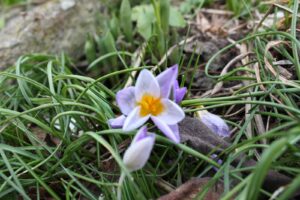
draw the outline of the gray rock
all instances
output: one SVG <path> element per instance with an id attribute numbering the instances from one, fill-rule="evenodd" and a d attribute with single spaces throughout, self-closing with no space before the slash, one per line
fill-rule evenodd
<path id="1" fill-rule="evenodd" d="M 68 0 L 52 1 L 48 0 L 36 5 L 26 10 L 25 7 L 18 7 L 11 10 L 6 13 L 6 23 L 0 32 L 0 70 L 13 65 L 20 56 L 25 54 L 36 53 L 59 54 L 63 52 L 72 57 L 73 58 L 77 58 L 83 54 L 83 46 L 88 33 L 92 34 L 96 32 L 97 19 L 96 15 L 100 12 L 100 0 L 91 0 L 87 1 L 83 0 Z"/>

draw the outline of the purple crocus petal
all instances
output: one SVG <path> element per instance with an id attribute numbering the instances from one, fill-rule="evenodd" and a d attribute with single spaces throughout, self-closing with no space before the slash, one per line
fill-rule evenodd
<path id="1" fill-rule="evenodd" d="M 122 128 L 126 118 L 124 115 L 122 115 L 116 118 L 110 119 L 109 118 L 108 123 L 111 128 Z"/>
<path id="2" fill-rule="evenodd" d="M 135 87 L 135 97 L 137 102 L 139 102 L 145 94 L 150 95 L 154 97 L 159 98 L 160 96 L 160 88 L 158 83 L 156 79 L 152 73 L 148 70 L 145 69 L 141 71 L 137 79 Z"/>
<path id="3" fill-rule="evenodd" d="M 223 161 L 220 159 L 215 159 L 219 156 L 216 154 L 212 154 L 211 157 L 213 159 L 220 165 L 222 165 Z M 218 171 L 218 168 L 214 167 L 212 168 L 216 171 Z"/>
<path id="4" fill-rule="evenodd" d="M 163 120 L 161 120 L 157 117 L 151 116 L 151 118 L 155 125 L 170 139 L 176 143 L 179 143 L 180 141 L 179 133 L 178 130 L 178 126 L 176 129 L 176 125 L 174 125 L 170 126 L 166 124 Z"/>
<path id="5" fill-rule="evenodd" d="M 200 118 L 203 123 L 213 132 L 222 137 L 229 137 L 230 135 L 230 131 L 228 126 L 223 119 L 218 116 L 207 111 L 199 111 L 200 115 Z"/>
<path id="6" fill-rule="evenodd" d="M 175 103 L 172 101 L 168 99 L 162 99 L 161 101 L 164 108 L 163 112 L 160 114 L 156 116 L 158 118 L 165 123 L 169 125 L 173 125 L 178 123 L 179 122 L 184 119 L 185 115 L 185 114 L 181 107 L 180 107 Z"/>
<path id="7" fill-rule="evenodd" d="M 175 102 L 178 104 L 182 101 L 187 91 L 187 88 L 185 87 L 180 88 L 179 85 L 178 80 L 175 80 L 173 87 L 173 94 L 174 98 L 173 96 Z"/>
<path id="8" fill-rule="evenodd" d="M 135 95 L 135 88 L 131 86 L 123 89 L 118 92 L 117 92 L 116 96 L 116 100 L 119 107 L 121 111 L 124 115 L 128 115 L 134 108 L 136 106 Z"/>
<path id="9" fill-rule="evenodd" d="M 140 128 L 134 138 L 132 142 L 132 144 L 137 142 L 145 138 L 146 136 L 147 138 L 147 126 L 144 126 Z"/>
<path id="10" fill-rule="evenodd" d="M 148 120 L 150 116 L 149 115 L 142 117 L 140 114 L 140 106 L 139 106 L 135 108 L 134 109 L 134 110 L 130 112 L 125 121 L 123 127 L 123 131 L 131 131 L 141 126 Z"/>
<path id="11" fill-rule="evenodd" d="M 176 64 L 169 68 L 164 71 L 157 76 L 156 78 L 159 84 L 161 91 L 161 97 L 164 98 L 168 98 L 170 94 L 172 87 L 178 75 L 178 65 Z"/>
<path id="12" fill-rule="evenodd" d="M 174 99 L 177 104 L 179 104 L 183 99 L 187 91 L 187 88 L 186 87 L 182 87 L 182 88 L 175 90 L 174 93 L 175 98 Z"/>
<path id="13" fill-rule="evenodd" d="M 221 165 L 223 162 L 221 159 L 215 159 L 219 157 L 218 156 L 217 154 L 212 154 L 211 157 L 212 159 L 216 160 L 217 163 Z"/>
<path id="14" fill-rule="evenodd" d="M 174 81 L 173 89 L 175 90 L 179 89 L 179 83 L 177 79 Z"/>
<path id="15" fill-rule="evenodd" d="M 178 140 L 177 140 L 179 144 L 180 141 L 179 128 L 178 124 L 174 124 L 176 125 L 169 125 L 170 128 L 173 132 L 175 136 Z"/>
<path id="16" fill-rule="evenodd" d="M 155 139 L 155 134 L 151 133 L 148 134 L 144 132 L 145 130 L 143 126 L 143 130 L 139 130 L 133 141 L 125 153 L 123 159 L 125 165 L 130 172 L 143 168 L 149 158 L 154 145 Z"/>

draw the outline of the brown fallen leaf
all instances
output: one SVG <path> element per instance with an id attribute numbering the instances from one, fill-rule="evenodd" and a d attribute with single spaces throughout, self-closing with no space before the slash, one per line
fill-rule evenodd
<path id="1" fill-rule="evenodd" d="M 278 66 L 279 74 L 286 78 L 287 79 L 291 79 L 293 75 L 293 74 L 288 71 L 288 70 L 281 66 Z"/>
<path id="2" fill-rule="evenodd" d="M 42 144 L 45 144 L 47 133 L 39 127 L 37 126 L 32 126 L 31 129 L 32 133 L 34 133 L 38 139 L 39 139 Z"/>
<path id="3" fill-rule="evenodd" d="M 191 200 L 196 198 L 199 193 L 211 179 L 212 178 L 206 177 L 204 178 L 194 178 L 188 181 L 182 185 L 180 186 L 175 190 L 166 195 L 162 196 L 156 200 Z M 220 199 L 221 195 L 224 191 L 223 187 L 221 183 L 217 183 L 214 187 L 211 187 L 209 191 L 205 194 L 204 200 L 216 200 Z"/>
<path id="4" fill-rule="evenodd" d="M 203 33 L 207 33 L 213 37 L 217 36 L 220 37 L 226 37 L 228 34 L 228 30 L 223 26 L 229 23 L 231 24 L 231 29 L 233 25 L 229 19 L 227 13 L 221 13 L 217 11 L 219 10 L 214 10 L 214 12 L 204 14 L 203 11 L 198 12 L 198 13 L 196 17 L 196 21 L 197 29 Z M 239 25 L 234 24 L 237 26 Z"/>
<path id="5" fill-rule="evenodd" d="M 32 133 L 34 133 L 35 136 L 40 140 L 41 144 L 46 145 L 46 144 L 52 146 L 57 146 L 61 143 L 61 139 L 59 139 L 59 138 L 52 135 L 48 133 L 44 130 L 37 126 L 30 126 Z"/>
<path id="6" fill-rule="evenodd" d="M 56 146 L 60 145 L 61 141 L 61 139 L 59 139 L 59 138 L 52 135 L 50 137 L 50 141 Z"/>
<path id="7" fill-rule="evenodd" d="M 203 13 L 199 12 L 196 18 L 197 26 L 197 27 L 200 31 L 205 32 L 211 28 L 212 26 L 209 21 L 205 16 Z"/>

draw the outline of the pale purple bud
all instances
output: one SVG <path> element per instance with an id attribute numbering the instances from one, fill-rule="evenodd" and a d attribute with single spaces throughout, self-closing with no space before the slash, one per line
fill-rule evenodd
<path id="1" fill-rule="evenodd" d="M 224 120 L 218 116 L 209 112 L 205 110 L 198 112 L 200 119 L 212 132 L 222 137 L 229 137 L 230 135 L 230 131 L 228 126 Z"/>
<path id="2" fill-rule="evenodd" d="M 187 91 L 187 88 L 185 87 L 180 88 L 179 85 L 178 80 L 175 80 L 173 88 L 174 101 L 178 104 L 182 101 Z"/>
<path id="3" fill-rule="evenodd" d="M 149 158 L 154 145 L 155 139 L 155 134 L 147 132 L 147 128 L 148 127 L 144 126 L 143 127 L 139 129 L 138 133 L 135 136 L 131 144 L 126 151 L 123 158 L 123 161 L 125 165 L 130 172 L 138 170 L 144 167 Z"/>

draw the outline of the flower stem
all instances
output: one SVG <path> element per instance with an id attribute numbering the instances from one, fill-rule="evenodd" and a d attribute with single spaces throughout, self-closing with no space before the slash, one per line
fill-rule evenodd
<path id="1" fill-rule="evenodd" d="M 121 176 L 120 176 L 118 184 L 117 197 L 118 200 L 121 200 L 122 194 L 122 188 L 123 182 L 125 178 L 125 174 L 122 170 Z"/>

